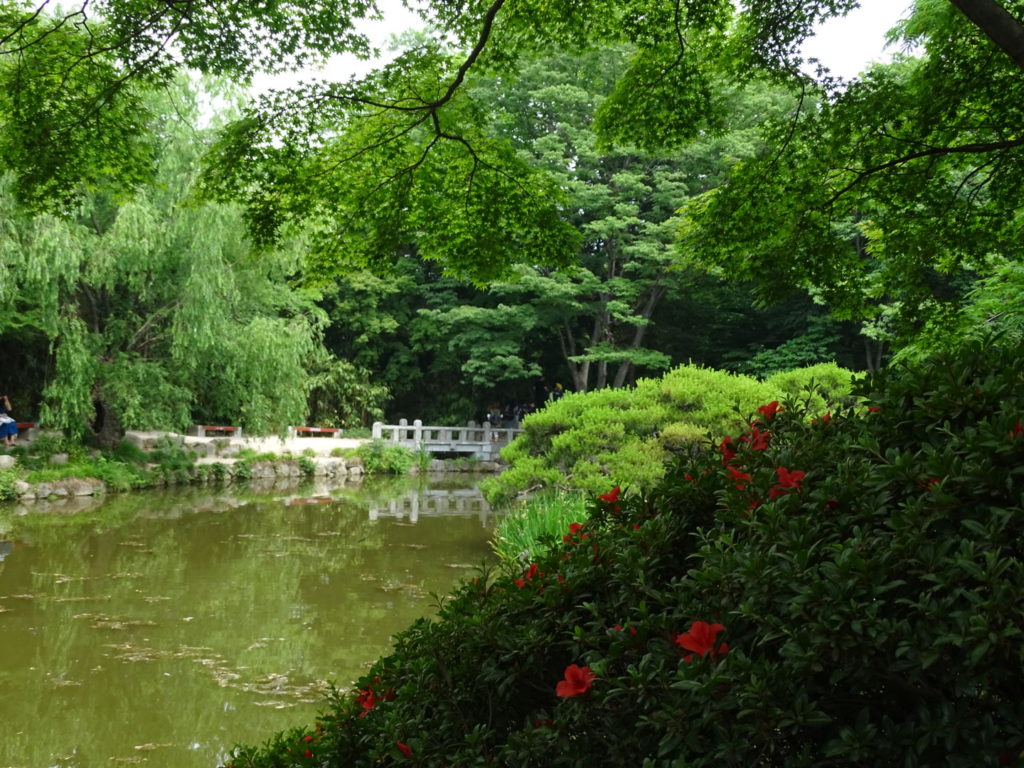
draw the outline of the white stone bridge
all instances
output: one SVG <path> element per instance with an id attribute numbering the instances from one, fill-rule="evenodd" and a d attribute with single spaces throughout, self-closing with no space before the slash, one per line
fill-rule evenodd
<path id="1" fill-rule="evenodd" d="M 471 421 L 464 427 L 426 426 L 418 419 L 409 424 L 406 419 L 400 419 L 398 425 L 387 425 L 380 422 L 373 423 L 372 439 L 380 440 L 416 451 L 422 450 L 432 454 L 447 454 L 473 457 L 483 461 L 493 461 L 498 459 L 499 451 L 524 430 L 516 428 L 497 428 L 488 423 L 479 425 Z"/>

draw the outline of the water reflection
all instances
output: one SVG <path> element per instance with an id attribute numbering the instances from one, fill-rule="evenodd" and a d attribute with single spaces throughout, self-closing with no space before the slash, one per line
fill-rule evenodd
<path id="1" fill-rule="evenodd" d="M 344 687 L 389 646 L 389 636 L 433 609 L 431 592 L 443 592 L 487 557 L 491 517 L 475 488 L 441 488 L 435 483 L 405 480 L 399 483 L 294 487 L 267 494 L 197 490 L 117 496 L 83 508 L 76 499 L 0 515 L 0 702 L 0 765 L 25 768 L 130 764 L 205 768 L 237 741 L 259 741 L 275 731 L 312 720 L 328 680 Z"/>

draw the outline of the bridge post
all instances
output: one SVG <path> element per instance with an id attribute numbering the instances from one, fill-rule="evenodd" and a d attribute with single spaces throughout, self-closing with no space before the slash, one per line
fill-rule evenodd
<path id="1" fill-rule="evenodd" d="M 413 439 L 415 442 L 415 450 L 419 450 L 422 446 L 423 440 L 423 428 L 422 421 L 419 419 L 415 419 L 413 423 Z"/>
<path id="2" fill-rule="evenodd" d="M 373 423 L 371 433 L 371 438 L 377 440 L 382 439 L 383 435 L 383 426 L 384 426 L 382 422 L 377 421 Z"/>

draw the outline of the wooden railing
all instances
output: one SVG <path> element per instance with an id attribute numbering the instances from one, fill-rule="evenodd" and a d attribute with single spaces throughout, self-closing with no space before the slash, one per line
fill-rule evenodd
<path id="1" fill-rule="evenodd" d="M 414 420 L 411 425 L 403 418 L 395 426 L 376 422 L 372 428 L 372 438 L 416 450 L 423 450 L 433 454 L 456 454 L 476 457 L 481 460 L 497 459 L 499 451 L 523 430 L 510 428 L 497 428 L 488 423 L 480 425 L 470 421 L 465 427 L 433 426 L 423 425 L 420 420 Z"/>

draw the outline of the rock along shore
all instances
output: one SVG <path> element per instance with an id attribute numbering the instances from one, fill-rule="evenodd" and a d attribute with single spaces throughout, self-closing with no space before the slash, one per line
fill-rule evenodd
<path id="1" fill-rule="evenodd" d="M 187 471 L 187 476 L 168 481 L 158 476 L 154 480 L 154 488 L 168 484 L 248 481 L 271 481 L 277 478 L 298 478 L 304 475 L 335 480 L 360 480 L 365 475 L 361 457 L 331 455 L 341 448 L 343 452 L 356 449 L 370 440 L 352 438 L 298 437 L 196 437 L 167 432 L 128 431 L 124 439 L 142 451 L 152 451 L 169 443 L 196 455 L 195 461 Z M 101 480 L 93 478 L 67 478 L 61 480 L 32 484 L 17 480 L 15 487 L 18 500 L 25 501 L 90 496 L 106 493 L 108 489 Z M 499 472 L 505 467 L 497 462 L 473 462 L 456 459 L 434 459 L 424 468 L 428 472 Z M 262 455 L 273 454 L 274 458 L 255 460 L 239 456 L 244 450 Z M 66 455 L 57 454 L 50 459 L 55 464 L 66 462 Z M 0 456 L 0 467 L 6 458 L 13 465 L 13 457 Z M 414 464 L 409 473 L 416 474 L 421 468 Z"/>

